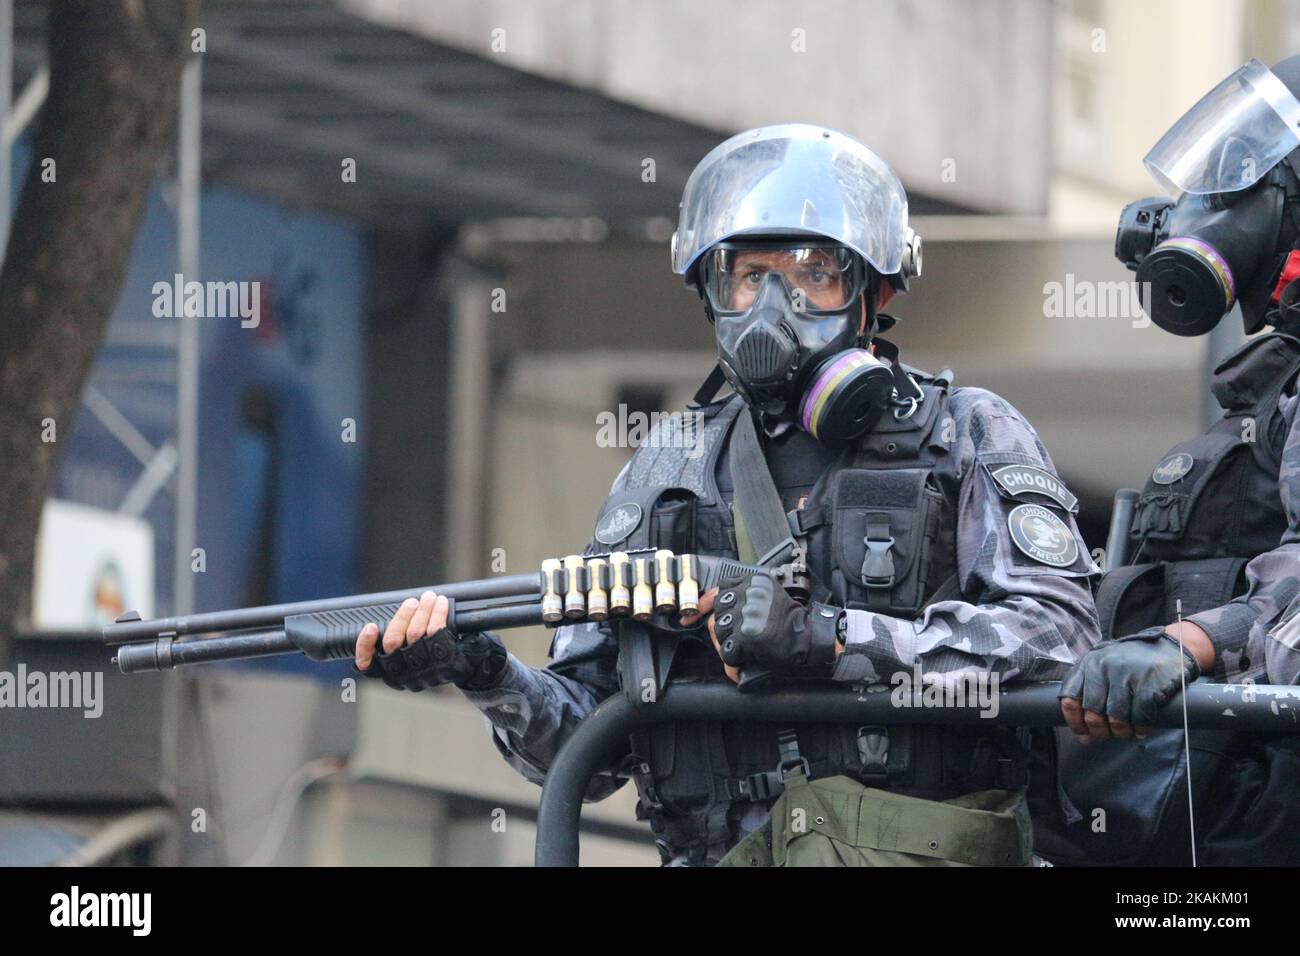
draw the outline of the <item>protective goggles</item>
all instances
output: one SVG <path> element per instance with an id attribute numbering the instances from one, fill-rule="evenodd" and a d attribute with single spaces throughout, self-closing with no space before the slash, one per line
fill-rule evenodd
<path id="1" fill-rule="evenodd" d="M 701 256 L 699 267 L 700 282 L 714 311 L 725 314 L 740 314 L 752 307 L 768 273 L 779 273 L 796 310 L 816 316 L 841 312 L 855 301 L 865 289 L 867 278 L 864 262 L 853 251 L 839 243 L 763 244 L 725 242 L 719 244 Z"/>

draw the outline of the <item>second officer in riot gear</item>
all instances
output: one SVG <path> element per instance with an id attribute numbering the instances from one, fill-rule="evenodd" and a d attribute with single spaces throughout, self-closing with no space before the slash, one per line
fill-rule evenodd
<path id="1" fill-rule="evenodd" d="M 930 376 L 900 362 L 897 349 L 878 335 L 894 322 L 878 310 L 920 271 L 920 240 L 907 226 L 907 196 L 893 171 L 863 144 L 830 129 L 791 123 L 749 131 L 723 142 L 702 160 L 687 182 L 672 250 L 673 269 L 700 294 L 717 342 L 718 366 L 695 398 L 703 427 L 686 442 L 671 417 L 634 453 L 598 514 L 588 554 L 650 547 L 730 557 L 782 569 L 790 590 L 761 575 L 730 581 L 701 599 L 701 617 L 686 619 L 679 634 L 623 627 L 621 644 L 599 623 L 560 627 L 547 668 L 530 668 L 478 637 L 475 667 L 454 669 L 426 649 L 445 625 L 446 608 L 431 595 L 397 615 L 382 639 L 369 627 L 358 642 L 358 667 L 383 677 L 392 666 L 431 685 L 454 680 L 490 719 L 499 751 L 523 775 L 539 783 L 574 727 L 605 697 L 622 691 L 647 707 L 679 681 L 815 680 L 890 687 L 914 679 L 942 686 L 1057 679 L 1098 640 L 1089 583 L 1096 571 L 1073 523 L 1077 501 L 1061 481 L 1035 431 L 1009 403 L 985 389 L 952 387 L 950 371 Z M 631 777 L 667 864 L 801 865 L 849 860 L 870 865 L 1026 864 L 1030 857 L 1026 748 L 1012 728 L 738 724 L 706 722 L 657 726 L 632 736 L 626 761 L 594 779 L 588 797 L 600 799 Z M 798 809 L 851 806 L 854 812 L 818 810 L 812 828 L 791 828 Z"/>
<path id="2" fill-rule="evenodd" d="M 1081 661 L 1063 685 L 1062 708 L 1072 730 L 1085 739 L 1146 737 L 1140 745 L 1081 747 L 1062 737 L 1061 776 L 1076 845 L 1097 862 L 1190 863 L 1189 831 L 1194 812 L 1200 864 L 1300 863 L 1292 830 L 1300 821 L 1300 759 L 1295 741 L 1215 732 L 1145 731 L 1154 713 L 1192 680 L 1295 682 L 1299 668 L 1279 666 L 1287 655 L 1269 634 L 1300 590 L 1300 424 L 1296 418 L 1296 381 L 1300 371 L 1300 56 L 1269 69 L 1254 59 L 1224 80 L 1166 132 L 1144 160 L 1149 171 L 1174 197 L 1142 200 L 1123 210 L 1115 254 L 1135 271 L 1151 318 L 1162 329 L 1180 335 L 1206 334 L 1238 304 L 1248 335 L 1272 326 L 1219 363 L 1211 387 L 1224 415 L 1206 434 L 1179 443 L 1155 464 L 1135 506 L 1129 563 L 1106 574 L 1097 598 L 1105 642 Z M 1100 830 L 1088 824 L 1097 809 L 1106 809 L 1109 826 Z M 1193 796 L 1189 807 L 1184 748 L 1190 750 Z"/>

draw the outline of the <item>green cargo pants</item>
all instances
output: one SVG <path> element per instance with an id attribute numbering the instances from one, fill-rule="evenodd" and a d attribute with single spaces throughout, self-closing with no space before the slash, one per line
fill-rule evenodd
<path id="1" fill-rule="evenodd" d="M 1003 790 L 986 790 L 940 802 L 919 799 L 867 787 L 843 775 L 809 782 L 801 773 L 790 777 L 767 822 L 739 842 L 718 864 L 722 866 L 1028 866 L 1032 849 L 1032 830 L 1024 794 Z"/>

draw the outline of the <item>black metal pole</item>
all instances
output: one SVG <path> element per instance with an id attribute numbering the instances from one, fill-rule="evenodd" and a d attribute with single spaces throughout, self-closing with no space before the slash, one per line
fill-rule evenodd
<path id="1" fill-rule="evenodd" d="M 1140 491 L 1126 488 L 1117 490 L 1114 496 L 1111 519 L 1108 532 L 1103 571 L 1110 571 L 1128 563 L 1130 550 L 1129 532 L 1131 527 L 1136 503 L 1140 497 Z"/>
<path id="2" fill-rule="evenodd" d="M 591 778 L 626 751 L 628 734 L 640 728 L 663 722 L 699 720 L 881 724 L 1000 724 L 1020 726 L 1051 726 L 1064 724 L 1058 704 L 1058 683 L 1023 685 L 1000 693 L 995 717 L 974 703 L 967 706 L 899 706 L 888 688 L 879 693 L 860 693 L 852 688 L 832 686 L 744 694 L 722 683 L 685 683 L 672 685 L 655 703 L 635 704 L 622 692 L 611 696 L 580 722 L 547 773 L 538 810 L 535 862 L 537 866 L 577 866 L 579 861 L 579 827 L 582 802 Z M 1190 727 L 1282 732 L 1300 731 L 1300 687 L 1289 686 L 1195 683 L 1187 691 L 1187 720 Z M 1183 727 L 1181 694 L 1160 711 L 1155 727 Z"/>

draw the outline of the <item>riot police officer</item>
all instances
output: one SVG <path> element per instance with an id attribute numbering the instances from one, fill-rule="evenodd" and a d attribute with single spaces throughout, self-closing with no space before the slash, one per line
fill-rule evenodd
<path id="1" fill-rule="evenodd" d="M 1130 535 L 1135 550 L 1129 564 L 1107 574 L 1097 598 L 1104 638 L 1110 638 L 1076 665 L 1063 687 L 1062 709 L 1069 726 L 1082 740 L 1144 737 L 1142 747 L 1079 747 L 1062 739 L 1062 788 L 1079 814 L 1110 810 L 1110 828 L 1075 827 L 1079 844 L 1113 862 L 1190 862 L 1189 825 L 1197 823 L 1201 863 L 1300 863 L 1300 848 L 1287 828 L 1300 821 L 1300 762 L 1295 743 L 1215 732 L 1146 732 L 1153 714 L 1191 680 L 1248 681 L 1263 677 L 1290 684 L 1298 675 L 1268 633 L 1300 591 L 1300 423 L 1296 418 L 1296 383 L 1300 360 L 1300 56 L 1268 68 L 1254 59 L 1228 77 L 1169 129 L 1146 157 L 1145 165 L 1176 199 L 1159 197 L 1134 203 L 1122 213 L 1115 253 L 1137 273 L 1153 323 L 1177 335 L 1204 335 L 1238 303 L 1249 335 L 1271 326 L 1216 367 L 1211 390 L 1225 412 L 1206 434 L 1180 443 L 1156 463 L 1136 504 Z M 1184 746 L 1190 749 L 1194 794 L 1188 806 Z"/>
<path id="2" fill-rule="evenodd" d="M 372 625 L 359 636 L 356 666 L 401 687 L 455 682 L 490 719 L 497 748 L 525 777 L 538 782 L 577 723 L 610 693 L 670 694 L 672 682 L 740 680 L 744 674 L 865 685 L 919 679 L 950 690 L 959 683 L 1058 679 L 1098 638 L 1089 583 L 1096 571 L 1072 518 L 1077 506 L 1032 427 L 1009 403 L 985 389 L 951 387 L 951 371 L 932 376 L 901 363 L 897 348 L 878 336 L 895 322 L 879 309 L 920 272 L 920 240 L 907 224 L 907 197 L 896 175 L 877 155 L 846 135 L 811 125 L 788 124 L 747 131 L 722 143 L 703 159 L 687 181 L 672 247 L 672 267 L 701 298 L 716 341 L 718 361 L 692 408 L 704 423 L 692 443 L 670 433 L 685 421 L 667 417 L 618 476 L 598 516 L 588 553 L 654 547 L 798 569 L 809 583 L 801 601 L 764 575 L 735 579 L 701 599 L 702 617 L 685 618 L 676 634 L 582 623 L 558 629 L 547 668 L 526 668 L 488 634 L 453 640 L 446 635 L 446 602 L 431 594 L 402 608 L 381 639 Z M 868 865 L 1025 864 L 1030 857 L 1025 741 L 1014 728 L 738 724 L 706 721 L 654 727 L 633 736 L 625 763 L 593 780 L 588 797 L 603 797 L 631 777 L 639 792 L 638 815 L 651 823 L 665 864 L 800 865 L 850 855 Z M 828 796 L 901 826 L 860 828 L 859 814 L 831 820 L 817 833 L 789 831 L 793 807 Z"/>

